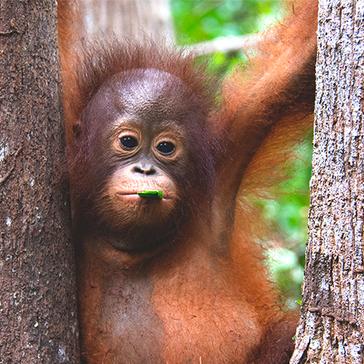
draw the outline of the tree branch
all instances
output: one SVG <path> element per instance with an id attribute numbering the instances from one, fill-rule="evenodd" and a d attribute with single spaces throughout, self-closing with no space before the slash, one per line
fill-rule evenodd
<path id="1" fill-rule="evenodd" d="M 233 36 L 219 37 L 210 41 L 198 43 L 185 47 L 186 51 L 194 54 L 198 56 L 206 55 L 217 52 L 222 52 L 226 53 L 234 51 L 245 50 L 254 47 L 258 43 L 261 38 L 261 34 L 257 33 L 255 34 L 246 35 L 238 36 Z"/>

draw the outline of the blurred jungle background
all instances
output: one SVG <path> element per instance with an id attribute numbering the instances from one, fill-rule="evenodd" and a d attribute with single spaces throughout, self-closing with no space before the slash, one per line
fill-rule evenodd
<path id="1" fill-rule="evenodd" d="M 287 307 L 293 308 L 300 300 L 300 291 L 303 278 L 305 244 L 307 237 L 307 216 L 309 201 L 309 181 L 311 174 L 311 159 L 312 147 L 311 138 L 309 137 L 295 149 L 297 157 L 288 167 L 291 178 L 277 187 L 279 194 L 278 200 L 266 200 L 257 202 L 262 210 L 264 216 L 272 226 L 275 232 L 275 238 L 273 242 L 268 242 L 267 261 L 273 279 L 278 285 L 286 298 Z M 283 17 L 284 13 L 281 2 L 277 0 L 226 0 L 222 1 L 190 0 L 171 0 L 172 13 L 176 39 L 179 45 L 189 45 L 214 39 L 216 38 L 258 33 L 263 31 Z M 223 74 L 229 72 L 236 63 L 246 62 L 248 57 L 241 50 L 225 52 L 217 52 L 208 55 L 211 70 Z"/>

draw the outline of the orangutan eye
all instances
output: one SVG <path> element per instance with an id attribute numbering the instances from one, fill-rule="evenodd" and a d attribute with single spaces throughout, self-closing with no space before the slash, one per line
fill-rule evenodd
<path id="1" fill-rule="evenodd" d="M 163 141 L 159 143 L 156 148 L 162 155 L 170 155 L 174 152 L 176 148 L 174 144 L 171 142 L 167 141 Z"/>
<path id="2" fill-rule="evenodd" d="M 125 136 L 121 136 L 119 140 L 120 140 L 120 144 L 123 149 L 127 150 L 131 150 L 135 149 L 138 145 L 138 140 L 134 136 L 128 135 L 123 135 Z"/>

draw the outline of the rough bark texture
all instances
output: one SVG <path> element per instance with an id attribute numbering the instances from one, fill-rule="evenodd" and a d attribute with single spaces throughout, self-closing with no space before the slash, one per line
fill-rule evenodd
<path id="1" fill-rule="evenodd" d="M 173 42 L 174 38 L 174 34 L 169 5 L 169 0 L 81 0 L 80 5 L 84 18 L 86 28 L 89 33 L 96 33 L 101 31 L 109 35 L 112 31 L 118 37 L 127 37 L 133 40 L 146 38 L 148 39 L 152 38 L 158 43 L 166 41 Z"/>
<path id="2" fill-rule="evenodd" d="M 313 176 L 311 182 L 311 205 L 309 217 L 309 240 L 307 250 L 302 313 L 296 339 L 296 350 L 291 360 L 291 364 L 304 363 L 363 363 L 364 323 L 364 271 L 363 248 L 364 186 L 364 124 L 363 111 L 364 91 L 363 87 L 364 73 L 364 0 L 321 0 L 319 11 L 316 116 L 315 125 L 313 167 Z"/>
<path id="3" fill-rule="evenodd" d="M 73 249 L 70 242 L 69 213 L 66 188 L 62 188 L 62 178 L 64 167 L 64 139 L 60 110 L 58 59 L 56 37 L 56 3 L 45 0 L 19 1 L 0 1 L 0 224 L 0 363 L 28 364 L 32 363 L 78 363 L 78 342 Z"/>

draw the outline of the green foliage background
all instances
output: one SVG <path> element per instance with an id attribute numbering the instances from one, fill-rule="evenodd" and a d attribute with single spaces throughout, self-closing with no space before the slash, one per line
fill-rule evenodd
<path id="1" fill-rule="evenodd" d="M 307 138 L 296 150 L 297 159 L 287 167 L 292 177 L 277 187 L 280 197 L 276 200 L 269 200 L 259 201 L 258 205 L 267 220 L 273 227 L 276 232 L 275 241 L 272 248 L 267 249 L 267 263 L 273 279 L 285 296 L 287 306 L 294 307 L 296 301 L 300 299 L 300 293 L 303 276 L 305 242 L 307 238 L 306 228 L 307 224 L 307 214 L 309 202 L 309 181 L 311 173 L 311 161 L 312 147 L 311 138 Z M 280 20 L 284 13 L 280 1 L 275 0 L 171 0 L 172 9 L 177 41 L 179 45 L 188 45 L 213 39 L 220 36 L 239 35 L 260 32 Z M 234 52 L 229 54 L 217 53 L 209 56 L 210 69 L 222 75 L 230 71 L 236 63 L 247 62 L 242 52 Z"/>

